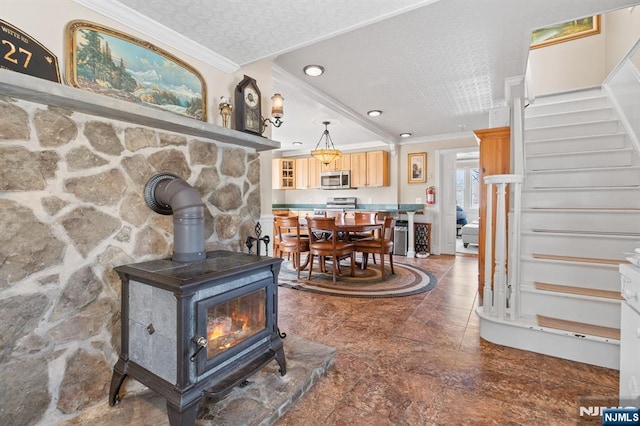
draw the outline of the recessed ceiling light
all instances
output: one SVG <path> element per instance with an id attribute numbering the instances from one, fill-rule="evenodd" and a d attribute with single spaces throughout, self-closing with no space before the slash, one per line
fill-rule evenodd
<path id="1" fill-rule="evenodd" d="M 315 77 L 319 76 L 323 74 L 325 70 L 323 66 L 317 65 L 308 65 L 303 68 L 304 73 L 309 76 Z"/>
<path id="2" fill-rule="evenodd" d="M 381 115 L 382 113 L 382 111 L 380 110 L 371 110 L 366 113 L 371 117 L 377 117 Z"/>
<path id="3" fill-rule="evenodd" d="M 294 146 L 298 146 L 303 144 L 303 143 L 299 141 L 296 141 L 292 143 Z"/>
<path id="4" fill-rule="evenodd" d="M 405 133 L 401 133 L 399 136 L 403 138 L 406 138 L 412 136 L 412 133 L 406 132 Z"/>

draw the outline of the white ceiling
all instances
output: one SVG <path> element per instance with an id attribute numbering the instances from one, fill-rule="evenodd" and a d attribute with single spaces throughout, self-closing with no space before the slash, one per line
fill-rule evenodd
<path id="1" fill-rule="evenodd" d="M 275 63 L 274 88 L 285 96 L 285 125 L 273 130 L 272 138 L 281 142 L 283 151 L 292 150 L 292 141 L 302 141 L 301 153 L 314 148 L 324 128 L 321 121 L 332 121 L 329 129 L 337 148 L 347 149 L 374 144 L 399 143 L 449 136 L 460 131 L 460 126 L 467 130 L 488 127 L 490 110 L 504 105 L 505 80 L 525 73 L 531 29 L 637 4 L 640 0 L 325 0 L 240 0 L 230 1 L 178 0 L 74 0 L 117 19 L 148 18 L 146 27 L 164 42 L 179 34 L 201 45 L 201 56 L 225 59 L 231 68 L 243 66 L 262 59 L 269 59 Z M 304 76 L 302 67 L 312 63 L 324 65 L 326 73 L 316 79 Z M 372 109 L 384 110 L 382 117 L 370 118 L 365 113 Z M 414 136 L 406 140 L 398 138 L 400 132 L 411 132 Z"/>

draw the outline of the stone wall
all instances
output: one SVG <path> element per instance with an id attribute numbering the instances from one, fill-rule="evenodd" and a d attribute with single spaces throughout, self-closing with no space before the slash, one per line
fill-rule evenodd
<path id="1" fill-rule="evenodd" d="M 149 178 L 160 172 L 170 172 L 182 177 L 199 191 L 206 205 L 205 230 L 206 249 L 242 250 L 247 237 L 260 217 L 259 156 L 253 150 L 165 132 L 0 96 L 0 378 L 0 424 L 29 425 L 46 418 L 46 424 L 54 424 L 98 403 L 106 403 L 112 369 L 119 353 L 120 317 L 120 281 L 113 266 L 172 256 L 172 217 L 154 213 L 144 202 L 144 187 Z"/>

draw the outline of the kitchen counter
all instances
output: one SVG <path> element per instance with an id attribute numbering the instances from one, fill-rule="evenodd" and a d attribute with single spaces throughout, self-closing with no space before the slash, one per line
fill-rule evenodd
<path id="1" fill-rule="evenodd" d="M 395 213 L 402 214 L 408 212 L 421 213 L 424 209 L 424 204 L 357 204 L 355 209 L 345 209 L 345 211 L 371 211 L 389 213 Z M 327 209 L 327 204 L 272 204 L 272 210 L 304 211 L 318 209 Z"/>

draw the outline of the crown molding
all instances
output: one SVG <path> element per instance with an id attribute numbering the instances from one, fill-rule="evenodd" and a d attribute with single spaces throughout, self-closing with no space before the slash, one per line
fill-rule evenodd
<path id="1" fill-rule="evenodd" d="M 203 62 L 226 73 L 231 74 L 239 70 L 241 66 L 192 40 L 115 0 L 73 0 L 74 2 L 145 35 Z"/>
<path id="2" fill-rule="evenodd" d="M 399 137 L 391 134 L 379 126 L 371 122 L 358 113 L 325 93 L 292 75 L 283 69 L 275 63 L 272 63 L 273 79 L 284 92 L 291 93 L 302 98 L 308 98 L 324 106 L 334 112 L 356 123 L 365 129 L 379 137 L 381 141 L 387 144 L 393 144 L 398 143 Z"/>
<path id="3" fill-rule="evenodd" d="M 477 140 L 473 131 L 465 131 L 461 132 L 449 133 L 437 135 L 422 137 L 411 137 L 402 139 L 399 145 L 403 146 L 408 145 L 425 143 L 436 142 L 441 142 L 453 140 L 459 140 L 468 139 Z"/>

